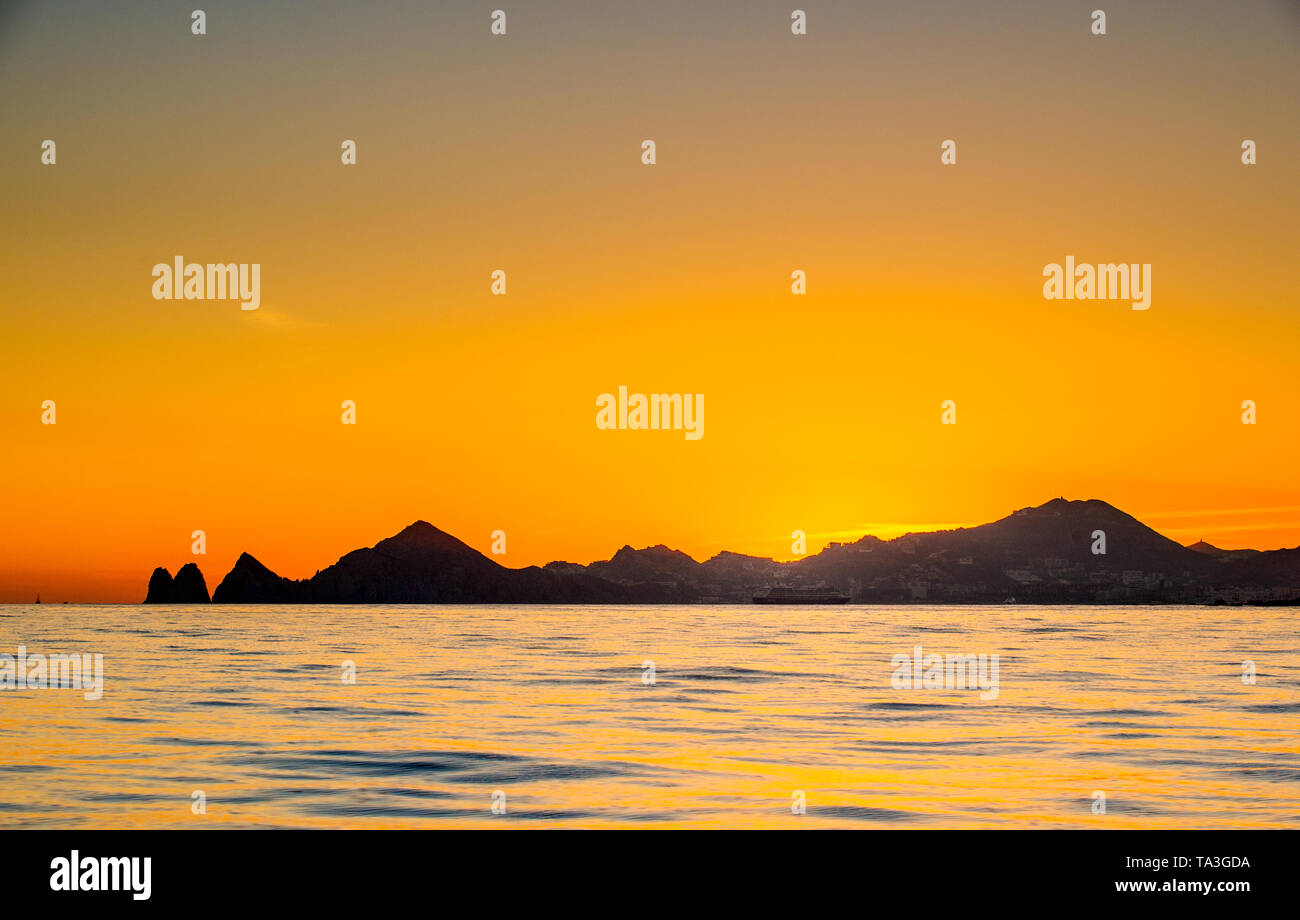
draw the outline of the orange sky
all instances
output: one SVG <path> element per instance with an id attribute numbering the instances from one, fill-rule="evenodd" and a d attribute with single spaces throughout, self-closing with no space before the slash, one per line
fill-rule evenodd
<path id="1" fill-rule="evenodd" d="M 0 78 L 17 99 L 0 114 L 0 184 L 8 215 L 0 232 L 0 456 L 0 600 L 140 600 L 152 566 L 190 562 L 190 531 L 206 530 L 209 589 L 246 549 L 282 575 L 303 577 L 421 517 L 486 551 L 495 528 L 508 532 L 507 565 L 604 559 L 623 544 L 669 543 L 702 559 L 724 548 L 788 558 L 791 530 L 809 533 L 811 549 L 844 536 L 980 523 L 1056 496 L 1105 499 L 1180 541 L 1266 548 L 1300 545 L 1295 214 L 1300 213 L 1295 108 L 1279 87 L 1297 86 L 1296 16 L 1282 4 L 1261 3 L 1249 18 L 1190 3 L 1177 35 L 1141 6 L 1094 40 L 1068 4 L 984 20 L 953 4 L 931 19 L 896 11 L 870 24 L 833 5 L 826 30 L 793 40 L 775 5 L 733 5 L 734 29 L 721 13 L 634 5 L 617 17 L 558 3 L 548 16 L 511 13 L 509 38 L 493 42 L 476 10 L 379 26 L 326 4 L 314 17 L 236 4 L 202 40 L 142 7 L 117 19 L 88 6 L 78 27 L 32 6 L 0 23 Z M 174 259 L 262 263 L 262 309 L 243 313 L 236 302 L 153 301 L 151 266 Z M 705 437 L 595 429 L 595 397 L 623 384 L 633 391 L 705 394 Z M 1152 263 L 1153 306 L 1042 299 L 1042 265 L 1076 259 Z M 939 166 L 939 141 L 957 139 L 958 165 Z M 1239 164 L 1241 138 L 1259 142 L 1259 165 Z M 341 139 L 358 140 L 358 166 L 339 164 Z M 43 138 L 58 140 L 58 165 L 39 164 Z M 658 164 L 640 165 L 641 139 L 657 140 Z M 508 295 L 490 295 L 489 273 L 507 270 Z M 789 294 L 791 270 L 808 272 L 808 295 Z M 358 425 L 340 425 L 341 400 L 358 402 Z M 957 400 L 958 425 L 939 424 L 942 400 Z M 1259 424 L 1240 424 L 1241 400 L 1257 401 Z M 40 424 L 42 400 L 57 401 L 58 424 Z"/>

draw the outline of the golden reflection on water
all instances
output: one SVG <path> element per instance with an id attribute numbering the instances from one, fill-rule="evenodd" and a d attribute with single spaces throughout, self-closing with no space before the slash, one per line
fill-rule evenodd
<path id="1" fill-rule="evenodd" d="M 88 702 L 77 689 L 0 690 L 0 827 L 440 827 L 1256 827 L 1300 825 L 1300 647 L 1293 608 L 926 607 L 151 607 L 0 607 L 0 654 L 103 653 L 104 697 Z M 891 659 L 919 645 L 928 653 L 999 655 L 997 699 L 981 700 L 978 690 L 893 689 Z M 1242 683 L 1245 660 L 1257 666 L 1256 684 Z M 505 815 L 491 812 L 496 790 L 505 792 Z M 206 814 L 192 813 L 193 792 L 206 796 Z M 356 663 L 355 685 L 340 680 L 348 660 Z M 1095 791 L 1106 794 L 1106 813 L 1093 814 Z M 791 814 L 796 792 L 806 798 L 806 814 Z M 643 682 L 645 661 L 654 662 L 654 684 Z"/>

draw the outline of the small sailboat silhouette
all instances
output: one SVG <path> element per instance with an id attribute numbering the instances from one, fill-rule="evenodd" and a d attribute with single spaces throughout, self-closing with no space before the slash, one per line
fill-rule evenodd
<path id="1" fill-rule="evenodd" d="M 41 602 L 39 593 L 38 592 L 35 602 L 38 606 Z"/>

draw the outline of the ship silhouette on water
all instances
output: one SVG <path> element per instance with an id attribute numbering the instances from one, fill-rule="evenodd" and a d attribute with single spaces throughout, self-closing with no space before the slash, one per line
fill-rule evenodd
<path id="1" fill-rule="evenodd" d="M 851 599 L 848 594 L 823 586 L 802 586 L 776 585 L 759 591 L 752 598 L 754 604 L 781 605 L 799 604 L 812 605 L 845 604 Z"/>

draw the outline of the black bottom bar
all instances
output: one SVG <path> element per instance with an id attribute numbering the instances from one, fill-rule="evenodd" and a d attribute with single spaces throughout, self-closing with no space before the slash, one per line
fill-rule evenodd
<path id="1" fill-rule="evenodd" d="M 0 833 L 0 879 L 8 906 L 32 902 L 83 907 L 112 904 L 129 909 L 194 905 L 372 909 L 393 899 L 481 898 L 484 906 L 588 905 L 599 910 L 657 911 L 675 905 L 718 904 L 802 908 L 845 898 L 871 909 L 884 905 L 916 908 L 1024 902 L 1078 905 L 1132 902 L 1178 910 L 1197 902 L 1223 911 L 1293 901 L 1296 835 L 1286 831 L 823 831 L 801 832 L 599 831 L 9 831 Z M 73 886 L 60 858 L 70 864 L 74 850 L 82 870 L 77 883 L 112 885 L 116 872 L 119 891 L 53 890 Z M 123 863 L 105 865 L 101 857 L 150 857 L 147 900 L 134 897 L 144 893 L 143 860 L 138 876 Z"/>

